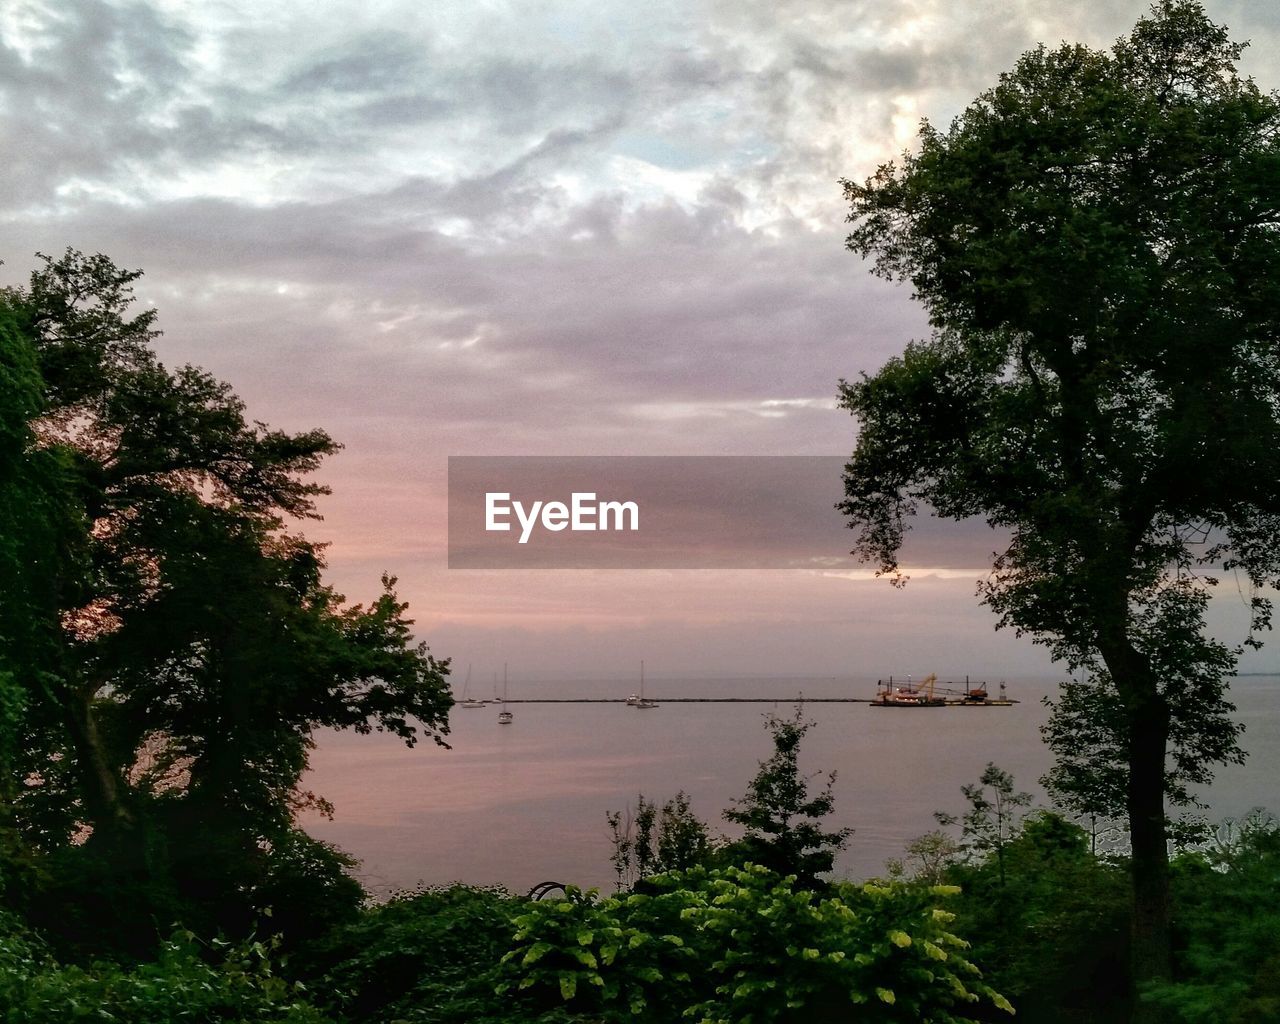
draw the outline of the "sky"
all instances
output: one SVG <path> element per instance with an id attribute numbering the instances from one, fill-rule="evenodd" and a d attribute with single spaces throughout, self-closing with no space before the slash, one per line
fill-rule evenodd
<path id="1" fill-rule="evenodd" d="M 465 571 L 446 568 L 448 455 L 812 455 L 851 451 L 855 425 L 834 403 L 837 380 L 875 369 L 927 328 L 907 289 L 878 280 L 844 246 L 846 209 L 838 179 L 861 179 L 912 142 L 921 116 L 943 125 L 1031 46 L 1067 39 L 1107 47 L 1147 8 L 1142 3 L 918 0 L 652 0 L 648 3 L 347 2 L 4 0 L 0 7 L 0 284 L 24 281 L 37 252 L 94 251 L 146 272 L 137 295 L 158 308 L 165 364 L 197 363 L 233 384 L 255 417 L 287 430 L 322 426 L 345 446 L 320 474 L 333 489 L 307 536 L 329 544 L 330 579 L 353 601 L 375 597 L 380 572 L 393 572 L 432 651 L 483 674 L 508 661 L 516 678 L 625 677 L 645 657 L 652 675 L 967 673 L 1010 677 L 1051 671 L 1040 649 L 1001 632 L 973 595 L 981 564 L 936 567 L 897 591 L 856 564 L 825 571 Z M 1252 43 L 1243 63 L 1266 89 L 1280 84 L 1280 9 L 1271 0 L 1210 0 L 1209 15 Z M 1243 637 L 1244 603 L 1229 593 L 1214 612 L 1225 640 Z M 1258 670 L 1278 663 L 1273 649 L 1243 665 Z"/>

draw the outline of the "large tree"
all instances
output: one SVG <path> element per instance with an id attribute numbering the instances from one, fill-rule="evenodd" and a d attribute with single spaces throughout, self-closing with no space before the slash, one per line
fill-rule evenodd
<path id="1" fill-rule="evenodd" d="M 1086 803 L 1118 805 L 1128 820 L 1132 848 L 1134 972 L 1139 983 L 1169 975 L 1167 797 L 1209 777 L 1214 764 L 1240 756 L 1225 682 L 1240 650 L 1209 636 L 1204 613 L 1218 573 L 1236 573 L 1252 599 L 1251 645 L 1270 621 L 1268 591 L 1280 578 L 1280 105 L 1236 70 L 1242 49 L 1193 2 L 1165 0 L 1107 52 L 1069 44 L 1029 52 L 943 131 L 923 123 L 916 149 L 861 183 L 844 181 L 854 226 L 847 243 L 887 278 L 910 281 L 935 330 L 873 375 L 842 385 L 842 402 L 860 421 L 842 506 L 860 532 L 856 552 L 900 580 L 897 557 L 909 516 L 924 502 L 946 518 L 982 516 L 1012 536 L 981 591 L 1001 623 L 1048 646 L 1055 659 L 1093 670 L 1093 685 L 1058 712 L 1054 746 L 1089 771 L 1075 795 Z"/>
<path id="2" fill-rule="evenodd" d="M 69 250 L 60 259 L 44 258 L 27 286 L 0 295 L 0 371 L 11 385 L 0 398 L 0 559 L 5 571 L 0 617 L 0 752 L 9 776 L 0 791 L 24 848 L 44 861 L 49 907 L 63 891 L 61 919 L 88 931 L 92 913 L 77 919 L 72 907 L 168 926 L 176 916 L 236 928 L 292 884 L 281 872 L 323 874 L 319 861 L 336 862 L 295 827 L 296 811 L 322 802 L 299 788 L 316 732 L 320 728 L 391 731 L 410 745 L 422 734 L 442 743 L 450 704 L 446 666 L 411 638 L 411 624 L 388 576 L 371 606 L 350 605 L 322 581 L 323 550 L 290 529 L 290 521 L 315 516 L 314 499 L 325 490 L 307 477 L 337 445 L 323 432 L 283 433 L 246 419 L 243 405 L 226 384 L 191 366 L 169 371 L 153 354 L 154 310 L 133 314 L 131 285 L 139 274 Z"/>

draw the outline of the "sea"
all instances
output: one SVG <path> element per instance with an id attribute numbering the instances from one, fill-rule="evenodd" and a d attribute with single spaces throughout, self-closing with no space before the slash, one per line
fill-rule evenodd
<path id="1" fill-rule="evenodd" d="M 649 678 L 645 694 L 661 706 L 641 711 L 620 703 L 513 703 L 518 699 L 590 697 L 624 699 L 638 684 L 618 679 L 524 680 L 511 675 L 508 691 L 513 723 L 498 724 L 499 705 L 452 709 L 447 750 L 428 742 L 409 748 L 390 734 L 320 733 L 304 787 L 333 802 L 332 820 L 309 813 L 303 823 L 312 836 L 334 843 L 359 860 L 358 876 L 373 896 L 456 882 L 525 891 L 544 880 L 610 890 L 614 887 L 608 812 L 634 810 L 639 795 L 661 804 L 681 790 L 714 832 L 735 835 L 719 812 L 743 794 L 759 763 L 772 752 L 765 716 L 790 716 L 801 699 L 805 717 L 814 723 L 801 748 L 801 766 L 816 790 L 835 772 L 833 825 L 855 829 L 835 865 L 835 877 L 857 880 L 884 874 L 886 860 L 900 856 L 907 841 L 935 827 L 934 812 L 963 810 L 962 785 L 975 782 L 989 761 L 1012 773 L 1018 788 L 1047 803 L 1039 780 L 1051 762 L 1039 732 L 1047 714 L 1042 698 L 1057 691 L 1056 679 L 1007 679 L 1008 707 L 876 708 L 864 703 L 820 703 L 815 697 L 873 697 L 877 680 L 853 677 Z M 1280 813 L 1280 675 L 1248 675 L 1233 680 L 1230 693 L 1245 731 L 1246 764 L 1224 766 L 1200 796 L 1212 821 L 1238 818 L 1259 807 Z M 672 697 L 758 697 L 759 703 L 662 703 Z"/>

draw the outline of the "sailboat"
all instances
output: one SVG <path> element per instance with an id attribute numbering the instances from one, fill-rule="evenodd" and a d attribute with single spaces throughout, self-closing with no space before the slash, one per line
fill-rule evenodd
<path id="1" fill-rule="evenodd" d="M 645 687 L 644 662 L 642 659 L 641 665 L 640 694 L 630 696 L 626 702 L 631 706 L 638 709 L 653 709 L 659 706 L 657 702 L 646 699 L 644 695 Z"/>
<path id="2" fill-rule="evenodd" d="M 467 674 L 462 691 L 460 706 L 468 709 L 481 708 L 485 706 L 485 701 L 470 697 L 469 698 L 468 693 L 471 676 L 471 668 L 469 665 Z"/>
<path id="3" fill-rule="evenodd" d="M 511 724 L 513 721 L 513 712 L 506 710 L 507 694 L 507 666 L 504 662 L 503 681 L 503 694 L 502 698 L 503 710 L 499 713 L 498 720 L 498 724 Z"/>

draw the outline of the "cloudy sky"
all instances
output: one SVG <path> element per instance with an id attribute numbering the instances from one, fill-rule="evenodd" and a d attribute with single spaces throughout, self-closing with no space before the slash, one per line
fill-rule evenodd
<path id="1" fill-rule="evenodd" d="M 1046 663 L 1028 644 L 993 634 L 972 595 L 978 567 L 954 566 L 895 591 L 849 564 L 849 572 L 464 572 L 445 568 L 446 456 L 453 454 L 833 454 L 851 448 L 852 421 L 833 407 L 836 379 L 876 367 L 924 327 L 905 290 L 877 281 L 843 245 L 845 211 L 837 178 L 864 176 L 911 141 L 920 116 L 944 123 L 1035 42 L 1073 39 L 1104 47 L 1129 27 L 1146 5 L 1105 2 L 890 0 L 680 0 L 513 3 L 335 2 L 6 0 L 0 6 L 0 281 L 22 281 L 37 251 L 98 250 L 147 273 L 138 294 L 159 308 L 166 363 L 196 362 L 233 383 L 255 416 L 285 428 L 325 427 L 347 447 L 323 472 L 335 491 L 309 535 L 330 542 L 332 577 L 353 600 L 370 597 L 383 568 L 396 572 L 432 647 L 484 673 L 504 659 L 530 674 L 625 675 L 642 655 L 656 674 L 760 672 L 1034 672 Z M 1245 65 L 1266 88 L 1280 84 L 1280 10 L 1271 0 L 1209 0 L 1209 14 L 1252 43 Z"/>

